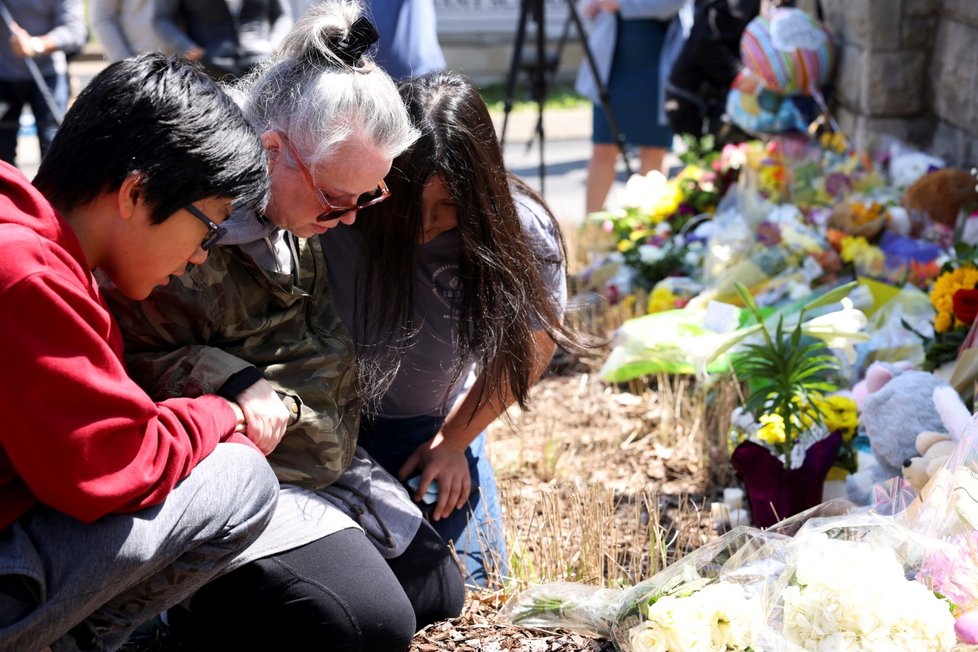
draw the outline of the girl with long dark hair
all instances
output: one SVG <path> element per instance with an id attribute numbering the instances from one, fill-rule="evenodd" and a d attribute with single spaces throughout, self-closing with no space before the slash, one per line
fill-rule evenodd
<path id="1" fill-rule="evenodd" d="M 436 491 L 429 512 L 436 530 L 452 543 L 465 563 L 468 581 L 485 585 L 493 570 L 505 572 L 505 550 L 495 478 L 485 452 L 485 429 L 514 402 L 526 409 L 530 388 L 543 372 L 558 344 L 575 350 L 576 340 L 561 323 L 565 299 L 564 246 L 557 221 L 540 197 L 506 169 L 488 110 L 472 82 L 457 73 L 436 72 L 400 84 L 400 92 L 422 137 L 395 161 L 387 178 L 391 200 L 362 212 L 353 229 L 338 229 L 321 237 L 330 264 L 328 277 L 339 311 L 358 347 L 363 391 L 374 394 L 361 424 L 360 444 L 389 471 L 410 482 L 417 501 Z"/>

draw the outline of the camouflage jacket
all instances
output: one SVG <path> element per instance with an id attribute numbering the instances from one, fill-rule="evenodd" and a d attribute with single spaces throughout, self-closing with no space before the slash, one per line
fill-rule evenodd
<path id="1" fill-rule="evenodd" d="M 158 400 L 176 396 L 192 397 L 217 391 L 232 375 L 252 365 L 260 369 L 294 414 L 283 440 L 268 457 L 280 480 L 313 489 L 333 484 L 351 462 L 356 444 L 361 404 L 357 398 L 354 347 L 335 309 L 327 287 L 325 261 L 318 237 L 298 241 L 298 283 L 291 275 L 266 271 L 245 250 L 233 244 L 212 248 L 205 263 L 153 292 L 145 302 L 130 301 L 112 288 L 105 288 L 110 306 L 119 320 L 126 342 L 126 358 L 130 375 Z"/>

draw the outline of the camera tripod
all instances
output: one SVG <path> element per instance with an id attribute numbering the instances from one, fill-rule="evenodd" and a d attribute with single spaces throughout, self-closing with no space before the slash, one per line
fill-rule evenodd
<path id="1" fill-rule="evenodd" d="M 544 152 L 545 136 L 543 120 L 544 109 L 549 87 L 556 75 L 563 49 L 569 36 L 572 22 L 574 26 L 599 95 L 599 101 L 614 139 L 621 151 L 627 173 L 631 177 L 632 171 L 627 155 L 625 139 L 619 128 L 611 106 L 607 89 L 601 79 L 586 37 L 582 22 L 573 0 L 565 0 L 569 12 L 563 28 L 556 52 L 553 56 L 548 57 L 546 47 L 546 33 L 544 17 L 544 0 L 520 0 L 520 13 L 509 70 L 507 75 L 500 143 L 504 146 L 509 117 L 513 104 L 517 78 L 521 67 L 526 68 L 530 76 L 532 93 L 538 112 L 534 138 L 539 138 L 539 163 L 540 193 L 543 194 L 545 173 Z M 536 26 L 534 59 L 528 63 L 525 59 L 524 51 L 527 29 L 527 24 L 531 19 Z M 532 139 L 528 144 L 528 149 L 533 143 Z"/>

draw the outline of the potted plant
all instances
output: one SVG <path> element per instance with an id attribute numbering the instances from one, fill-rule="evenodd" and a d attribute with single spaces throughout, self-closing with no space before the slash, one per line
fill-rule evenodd
<path id="1" fill-rule="evenodd" d="M 749 291 L 739 283 L 735 288 L 745 305 L 757 320 L 760 340 L 745 344 L 732 363 L 735 373 L 748 386 L 745 400 L 734 416 L 736 446 L 731 457 L 734 468 L 744 483 L 754 525 L 766 527 L 821 502 L 823 485 L 829 471 L 835 463 L 842 441 L 842 432 L 827 428 L 827 395 L 838 387 L 831 381 L 840 364 L 822 340 L 805 338 L 803 334 L 804 311 L 838 301 L 852 286 L 840 288 L 803 307 L 794 328 L 786 328 L 781 315 L 772 334 Z"/>

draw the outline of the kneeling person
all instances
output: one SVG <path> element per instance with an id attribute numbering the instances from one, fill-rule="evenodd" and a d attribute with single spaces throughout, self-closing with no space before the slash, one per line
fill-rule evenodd
<path id="1" fill-rule="evenodd" d="M 98 268 L 125 294 L 139 300 L 191 264 L 202 264 L 233 204 L 263 204 L 268 188 L 266 150 L 233 102 L 191 65 L 154 54 L 110 65 L 91 82 L 68 113 L 32 185 L 14 167 L 0 163 L 0 370 L 0 518 L 0 650 L 116 649 L 137 625 L 181 600 L 221 572 L 264 529 L 274 507 L 278 484 L 266 461 L 242 433 L 244 417 L 238 405 L 213 395 L 153 402 L 125 373 L 121 332 L 106 307 L 91 270 Z"/>

